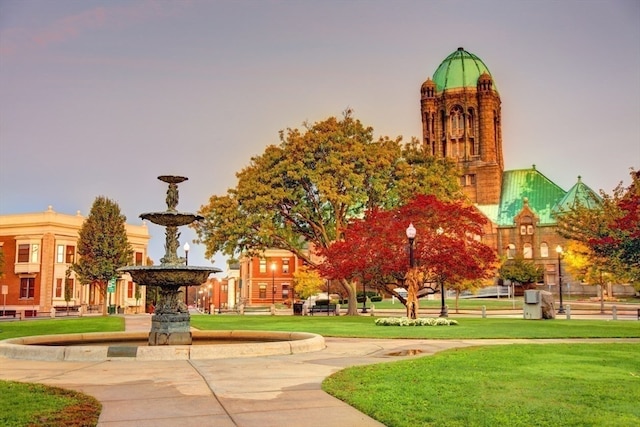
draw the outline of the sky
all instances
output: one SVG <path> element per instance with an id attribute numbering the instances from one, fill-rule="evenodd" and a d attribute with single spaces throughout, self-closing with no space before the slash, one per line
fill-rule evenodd
<path id="1" fill-rule="evenodd" d="M 56 212 L 87 215 L 97 195 L 116 200 L 129 223 L 140 224 L 139 213 L 165 210 L 166 185 L 155 178 L 160 175 L 182 175 L 190 179 L 180 185 L 179 211 L 196 212 L 213 195 L 223 195 L 237 184 L 236 174 L 269 145 L 279 143 L 278 131 L 339 116 L 348 108 L 378 136 L 403 137 L 405 141 L 420 135 L 420 86 L 458 46 L 480 57 L 489 68 L 501 97 L 505 169 L 536 168 L 566 191 L 581 177 L 592 188 L 610 193 L 621 180 L 628 185 L 630 168 L 640 169 L 640 3 L 636 0 L 521 0 L 432 1 L 422 0 L 252 0 L 121 0 L 0 0 L 0 214 L 41 212 L 51 205 Z M 226 268 L 224 256 L 205 259 L 203 245 L 193 243 L 194 232 L 182 226 L 181 239 L 190 243 L 189 264 Z M 164 228 L 150 223 L 149 256 L 157 262 L 164 254 Z"/>

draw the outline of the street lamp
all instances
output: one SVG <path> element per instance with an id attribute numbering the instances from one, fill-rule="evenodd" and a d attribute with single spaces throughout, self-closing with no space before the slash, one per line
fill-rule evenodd
<path id="1" fill-rule="evenodd" d="M 366 302 L 366 292 L 364 280 L 362 283 L 363 299 L 362 313 L 367 313 Z"/>
<path id="2" fill-rule="evenodd" d="M 206 313 L 207 311 L 210 315 L 211 313 L 211 293 L 212 285 L 210 284 L 208 284 L 207 289 L 207 302 Z"/>
<path id="3" fill-rule="evenodd" d="M 416 230 L 412 223 L 406 228 L 406 235 L 408 239 L 409 243 L 409 265 L 411 270 L 414 266 L 415 262 L 414 257 L 414 242 L 416 235 Z M 412 318 L 415 318 L 415 303 L 412 297 L 411 307 L 408 308 Z"/>
<path id="4" fill-rule="evenodd" d="M 565 310 L 563 304 L 562 282 L 561 265 L 561 261 L 563 250 L 563 249 L 559 244 L 556 248 L 556 252 L 558 253 L 558 275 L 559 295 L 560 303 L 558 311 L 558 314 L 564 314 Z"/>
<path id="5" fill-rule="evenodd" d="M 184 245 L 183 247 L 185 254 L 185 266 L 188 266 L 188 255 L 190 247 L 187 241 Z M 185 284 L 185 304 L 188 309 L 188 292 L 189 286 Z"/>
<path id="6" fill-rule="evenodd" d="M 274 262 L 273 261 L 271 265 L 272 277 L 272 305 L 275 305 L 275 290 L 276 292 L 275 283 L 275 277 L 276 263 Z"/>
<path id="7" fill-rule="evenodd" d="M 441 297 L 441 311 L 439 317 L 446 318 L 448 317 L 448 311 L 445 302 L 445 289 L 444 280 L 440 279 Z M 436 231 L 438 235 L 443 235 L 444 231 L 442 227 L 439 227 Z"/>
<path id="8" fill-rule="evenodd" d="M 406 235 L 408 239 L 409 243 L 409 252 L 410 268 L 414 268 L 414 242 L 416 235 L 416 230 L 412 223 L 410 223 L 410 224 L 406 230 Z"/>

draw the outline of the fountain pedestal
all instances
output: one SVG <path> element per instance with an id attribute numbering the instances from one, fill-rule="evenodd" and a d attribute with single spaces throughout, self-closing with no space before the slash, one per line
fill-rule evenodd
<path id="1" fill-rule="evenodd" d="M 154 314 L 152 318 L 152 324 L 149 336 L 149 346 L 166 345 L 192 345 L 192 334 L 190 331 L 190 315 L 187 313 L 179 313 L 177 314 Z"/>

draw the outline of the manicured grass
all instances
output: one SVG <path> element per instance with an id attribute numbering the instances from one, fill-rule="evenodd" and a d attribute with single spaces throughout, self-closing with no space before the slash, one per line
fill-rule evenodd
<path id="1" fill-rule="evenodd" d="M 640 394 L 640 344 L 617 344 L 558 344 L 491 346 L 447 351 L 433 356 L 392 363 L 349 368 L 335 374 L 323 382 L 324 390 L 390 427 L 437 426 L 614 426 L 640 426 L 640 409 L 637 398 Z"/>
<path id="2" fill-rule="evenodd" d="M 81 393 L 54 387 L 50 387 L 38 384 L 22 383 L 10 381 L 0 381 L 0 425 L 17 427 L 28 426 L 66 427 L 71 426 L 83 427 L 96 425 L 101 411 L 101 404 L 94 398 Z"/>
<path id="3" fill-rule="evenodd" d="M 317 316 L 220 315 L 204 316 L 191 316 L 191 326 L 206 330 L 255 330 L 296 331 L 317 333 L 326 336 L 345 337 L 381 338 L 463 339 L 508 338 L 635 338 L 640 337 L 640 322 L 634 321 L 583 320 L 531 320 L 500 318 L 463 318 L 449 317 L 459 322 L 458 326 L 412 327 L 375 326 L 375 317 L 365 316 Z"/>
<path id="4" fill-rule="evenodd" d="M 498 299 L 493 298 L 479 299 L 459 299 L 458 308 L 461 310 L 481 310 L 484 305 L 487 310 L 508 310 L 513 308 L 522 309 L 523 303 L 522 297 L 516 297 L 515 302 L 511 299 L 504 298 Z M 377 309 L 388 309 L 403 310 L 406 308 L 397 300 L 393 303 L 391 299 L 386 299 L 381 301 L 371 303 L 367 300 L 367 307 L 370 308 L 372 303 Z M 439 297 L 432 300 L 420 299 L 420 309 L 431 310 L 439 313 L 441 302 Z M 455 299 L 447 299 L 445 303 L 451 311 L 455 310 Z M 358 306 L 359 310 L 362 306 L 361 302 Z"/>
<path id="5" fill-rule="evenodd" d="M 0 322 L 0 340 L 11 338 L 26 336 L 94 332 L 101 332 L 124 331 L 124 318 L 115 316 L 105 317 L 98 317 L 67 318 L 55 319 L 20 321 Z"/>

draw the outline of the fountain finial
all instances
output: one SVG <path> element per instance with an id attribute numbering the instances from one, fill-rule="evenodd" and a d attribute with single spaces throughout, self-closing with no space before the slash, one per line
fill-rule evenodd
<path id="1" fill-rule="evenodd" d="M 163 175 L 158 177 L 158 179 L 168 184 L 167 196 L 166 198 L 167 210 L 171 212 L 176 212 L 176 208 L 178 204 L 179 198 L 179 194 L 177 184 L 189 179 L 187 177 L 168 175 Z"/>

